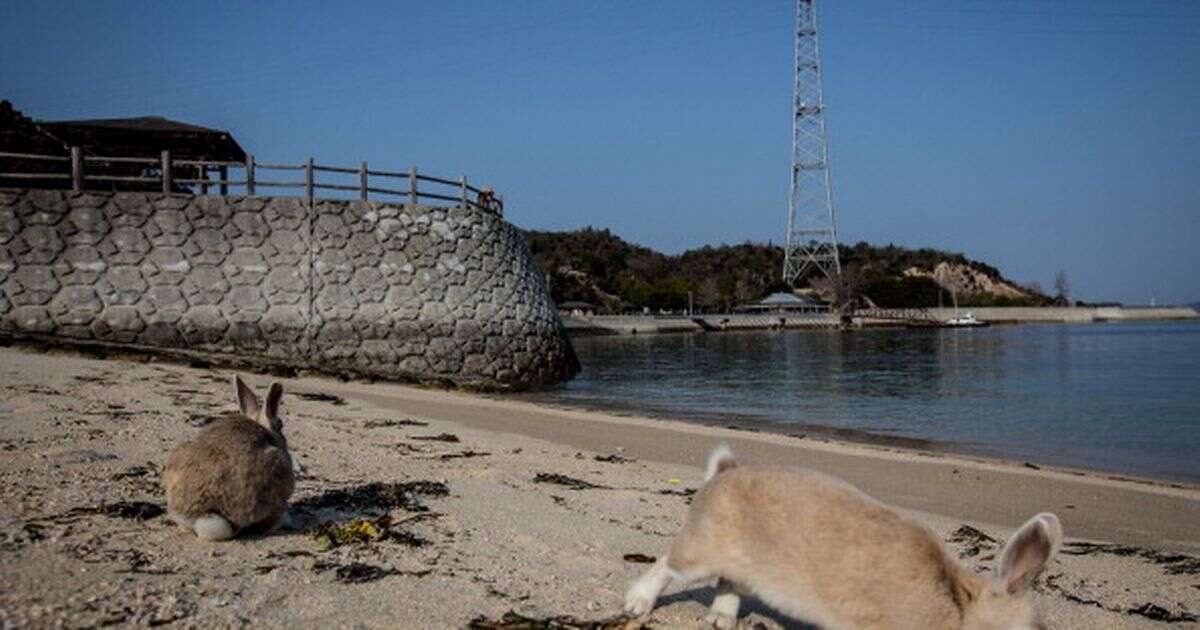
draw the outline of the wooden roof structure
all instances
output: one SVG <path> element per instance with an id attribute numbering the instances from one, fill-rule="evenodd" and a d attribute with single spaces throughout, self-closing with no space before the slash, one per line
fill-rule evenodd
<path id="1" fill-rule="evenodd" d="M 248 155 L 228 131 L 209 128 L 156 116 L 128 118 L 47 121 L 34 120 L 15 109 L 8 100 L 0 101 L 0 152 L 50 156 L 68 156 L 72 147 L 80 147 L 84 156 L 100 158 L 141 158 L 157 160 L 168 150 L 172 160 L 231 162 L 244 163 Z M 0 173 L 71 172 L 69 163 L 40 161 L 21 158 L 0 158 Z M 143 164 L 101 160 L 87 164 L 89 174 L 133 177 L 143 175 L 148 167 Z M 69 188 L 70 182 L 57 179 L 8 178 L 0 178 L 0 187 Z M 137 182 L 113 182 L 102 185 L 105 190 L 156 190 L 155 186 Z M 176 179 L 206 177 L 207 167 L 172 167 Z"/>
<path id="2" fill-rule="evenodd" d="M 228 131 L 213 129 L 156 116 L 131 118 L 52 121 L 41 121 L 37 123 L 43 133 L 59 142 L 65 148 L 78 145 L 89 155 L 154 158 L 161 155 L 162 151 L 170 151 L 173 159 L 244 162 L 247 154 Z"/>

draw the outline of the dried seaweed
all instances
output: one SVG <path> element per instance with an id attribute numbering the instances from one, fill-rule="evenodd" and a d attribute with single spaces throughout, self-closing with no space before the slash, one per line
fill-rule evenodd
<path id="1" fill-rule="evenodd" d="M 631 463 L 636 461 L 635 459 L 627 458 L 616 453 L 603 456 L 598 455 L 594 457 L 594 460 L 598 462 L 609 463 Z"/>
<path id="2" fill-rule="evenodd" d="M 336 509 L 342 511 L 360 511 L 365 509 L 386 510 L 401 508 L 411 512 L 425 512 L 430 509 L 421 502 L 420 497 L 438 498 L 450 494 L 445 484 L 431 481 L 412 481 L 400 483 L 374 482 L 358 486 L 328 490 L 320 494 L 302 499 L 293 504 L 293 508 L 303 511 L 310 512 L 326 509 Z"/>
<path id="3" fill-rule="evenodd" d="M 1139 557 L 1150 562 L 1164 567 L 1164 573 L 1171 575 L 1200 575 L 1200 558 L 1178 553 L 1166 553 L 1151 549 L 1117 544 L 1078 542 L 1070 542 L 1063 545 L 1061 553 L 1065 555 L 1091 555 L 1097 553 L 1104 553 L 1124 557 Z"/>
<path id="4" fill-rule="evenodd" d="M 618 630 L 632 627 L 648 629 L 652 626 L 640 624 L 625 615 L 597 620 L 581 620 L 569 615 L 564 615 L 541 618 L 529 617 L 509 610 L 499 620 L 492 620 L 483 615 L 473 618 L 467 627 L 472 630 Z"/>
<path id="5" fill-rule="evenodd" d="M 1200 617 L 1194 614 L 1186 612 L 1172 612 L 1165 608 L 1149 602 L 1136 607 L 1125 609 L 1110 607 L 1096 600 L 1081 597 L 1067 590 L 1058 582 L 1062 574 L 1049 576 L 1045 581 L 1047 588 L 1059 594 L 1069 601 L 1079 604 L 1091 606 L 1114 613 L 1141 616 L 1150 619 L 1170 623 L 1186 623 L 1200 621 Z"/>
<path id="6" fill-rule="evenodd" d="M 142 501 L 123 501 L 92 507 L 78 507 L 57 515 L 35 519 L 35 521 L 52 521 L 58 523 L 65 523 L 74 522 L 84 516 L 97 515 L 141 521 L 147 521 L 158 517 L 165 513 L 165 509 L 160 505 Z"/>
<path id="7" fill-rule="evenodd" d="M 1152 620 L 1170 623 L 1183 623 L 1200 621 L 1200 616 L 1186 612 L 1174 613 L 1166 609 L 1151 603 L 1146 603 L 1141 606 L 1125 610 L 1125 613 L 1145 617 Z"/>
<path id="8" fill-rule="evenodd" d="M 346 564 L 340 564 L 324 562 L 319 562 L 314 564 L 312 568 L 314 572 L 321 573 L 333 570 L 336 581 L 347 584 L 358 584 L 375 581 L 390 575 L 405 575 L 419 577 L 427 575 L 433 571 L 429 570 L 409 571 L 401 571 L 394 569 L 388 569 L 375 565 L 364 563 L 354 562 Z"/>
<path id="9" fill-rule="evenodd" d="M 951 534 L 947 541 L 968 545 L 961 553 L 961 557 L 972 557 L 976 556 L 984 550 L 994 548 L 997 544 L 997 540 L 977 529 L 966 525 L 962 525 Z"/>
<path id="10" fill-rule="evenodd" d="M 428 423 L 410 419 L 390 420 L 369 420 L 365 422 L 363 426 L 367 429 L 410 426 L 421 427 L 427 427 Z"/>
<path id="11" fill-rule="evenodd" d="M 457 443 L 461 441 L 456 435 L 448 433 L 441 433 L 441 434 L 430 436 L 413 436 L 412 439 L 426 441 L 437 441 L 451 443 Z"/>
<path id="12" fill-rule="evenodd" d="M 335 406 L 343 406 L 347 404 L 344 398 L 334 395 L 325 393 L 303 392 L 297 392 L 292 395 L 307 401 L 322 402 L 327 402 Z"/>
<path id="13" fill-rule="evenodd" d="M 560 485 L 573 490 L 600 489 L 609 489 L 609 486 L 600 485 L 559 474 L 549 473 L 538 473 L 533 480 L 536 483 L 544 483 Z"/>
<path id="14" fill-rule="evenodd" d="M 491 452 L 476 451 L 468 449 L 464 451 L 439 455 L 437 459 L 444 460 L 460 459 L 490 456 Z"/>
<path id="15" fill-rule="evenodd" d="M 387 514 L 374 519 L 357 518 L 343 524 L 329 524 L 319 527 L 313 535 L 319 551 L 328 551 L 340 546 L 352 544 L 368 544 L 373 542 L 388 541 L 400 543 L 412 547 L 422 547 L 430 542 L 410 532 L 394 528 L 395 524 Z M 401 522 L 407 522 L 412 519 L 406 519 Z"/>
<path id="16" fill-rule="evenodd" d="M 646 555 L 639 553 L 630 553 L 623 556 L 623 561 L 634 563 L 652 563 L 656 561 L 656 557 Z"/>

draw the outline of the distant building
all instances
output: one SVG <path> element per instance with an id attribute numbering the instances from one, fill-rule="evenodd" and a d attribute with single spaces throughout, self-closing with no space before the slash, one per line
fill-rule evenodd
<path id="1" fill-rule="evenodd" d="M 807 296 L 789 293 L 777 292 L 769 295 L 761 300 L 739 306 L 736 310 L 737 312 L 762 314 L 773 313 L 824 313 L 829 311 L 829 305 L 815 300 Z"/>

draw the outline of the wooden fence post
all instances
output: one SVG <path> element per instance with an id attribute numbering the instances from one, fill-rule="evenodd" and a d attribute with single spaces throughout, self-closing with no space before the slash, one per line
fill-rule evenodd
<path id="1" fill-rule="evenodd" d="M 208 186 L 207 179 L 208 175 L 206 165 L 202 164 L 196 164 L 197 172 L 197 177 L 200 181 L 200 195 L 208 195 Z"/>
<path id="2" fill-rule="evenodd" d="M 247 196 L 255 196 L 255 162 L 252 154 L 247 154 L 245 164 L 246 192 Z"/>
<path id="3" fill-rule="evenodd" d="M 361 161 L 359 167 L 359 182 L 360 198 L 363 202 L 368 200 L 368 179 L 367 162 Z"/>
<path id="4" fill-rule="evenodd" d="M 467 179 L 465 175 L 461 177 L 461 202 L 463 209 L 468 209 L 468 202 Z"/>
<path id="5" fill-rule="evenodd" d="M 220 179 L 219 190 L 221 196 L 228 196 L 228 167 L 225 163 L 218 166 L 218 172 Z"/>
<path id="6" fill-rule="evenodd" d="M 409 199 L 411 205 L 417 205 L 418 201 L 418 180 L 417 167 L 413 165 L 410 169 L 409 178 L 410 184 Z"/>
<path id="7" fill-rule="evenodd" d="M 82 152 L 82 148 L 77 146 L 72 146 L 70 150 L 72 181 L 72 191 L 79 192 L 83 190 L 84 178 L 84 162 Z"/>
<path id="8" fill-rule="evenodd" d="M 306 178 L 306 196 L 311 205 L 314 198 L 314 161 L 312 157 L 309 157 L 306 162 L 305 168 Z"/>
<path id="9" fill-rule="evenodd" d="M 172 165 L 170 153 L 167 149 L 161 152 L 161 165 L 160 165 L 162 177 L 162 193 L 169 194 L 173 192 L 173 186 Z"/>

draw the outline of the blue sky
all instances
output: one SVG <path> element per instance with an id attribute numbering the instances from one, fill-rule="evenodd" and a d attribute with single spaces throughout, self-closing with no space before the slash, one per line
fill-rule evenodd
<path id="1" fill-rule="evenodd" d="M 156 115 L 228 129 L 262 161 L 299 161 L 311 154 L 321 162 L 421 169 L 493 184 L 508 200 L 509 218 L 525 228 L 607 227 L 630 240 L 673 253 L 708 243 L 782 240 L 785 228 L 791 118 L 793 5 L 785 0 L 634 2 L 241 3 L 7 2 L 0 23 L 0 94 L 37 119 Z M 1056 270 L 1066 270 L 1076 298 L 1160 303 L 1200 299 L 1200 4 L 1183 1 L 848 0 L 821 4 L 821 33 L 832 172 L 841 240 L 949 248 L 996 265 L 1011 278 L 1050 285 Z"/>

